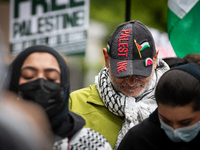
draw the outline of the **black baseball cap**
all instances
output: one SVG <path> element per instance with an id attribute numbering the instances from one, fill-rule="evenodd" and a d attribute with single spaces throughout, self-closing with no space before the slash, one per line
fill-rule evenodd
<path id="1" fill-rule="evenodd" d="M 111 70 L 114 76 L 117 77 L 122 77 L 134 75 L 146 77 L 149 77 L 151 73 L 153 64 L 153 58 L 156 53 L 154 40 L 151 33 L 150 32 L 141 22 L 133 20 L 119 25 L 116 29 L 110 36 L 108 41 L 107 50 L 108 54 L 110 58 L 110 64 Z"/>

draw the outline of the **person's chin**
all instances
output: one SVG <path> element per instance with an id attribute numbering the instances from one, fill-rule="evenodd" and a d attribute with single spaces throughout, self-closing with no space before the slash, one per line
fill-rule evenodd
<path id="1" fill-rule="evenodd" d="M 123 94 L 129 97 L 136 97 L 138 92 L 137 93 L 137 88 L 127 88 L 129 89 L 123 90 Z"/>

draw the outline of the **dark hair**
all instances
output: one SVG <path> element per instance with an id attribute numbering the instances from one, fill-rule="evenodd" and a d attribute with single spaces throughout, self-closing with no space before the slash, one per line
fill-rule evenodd
<path id="1" fill-rule="evenodd" d="M 168 64 L 170 68 L 173 67 L 181 65 L 188 63 L 187 60 L 186 60 L 182 58 L 172 57 L 168 57 L 170 58 L 163 58 L 164 61 Z"/>
<path id="2" fill-rule="evenodd" d="M 169 105 L 174 107 L 179 106 L 184 106 L 191 103 L 193 107 L 194 111 L 200 110 L 200 84 L 198 79 L 197 79 L 192 75 L 188 73 L 181 70 L 171 70 L 167 72 L 166 72 L 160 79 L 157 85 L 155 93 L 155 97 L 158 104 L 160 103 L 165 105 Z"/>
<path id="3" fill-rule="evenodd" d="M 193 54 L 189 54 L 184 57 L 183 58 L 184 61 L 188 63 L 193 63 L 191 62 L 198 64 L 196 65 L 200 66 L 200 54 L 196 53 L 191 53 Z"/>
<path id="4" fill-rule="evenodd" d="M 200 54 L 196 53 L 191 53 L 193 54 L 188 54 L 184 57 L 183 58 L 173 57 L 163 58 L 164 61 L 168 64 L 170 68 L 173 67 L 186 64 L 189 63 L 193 63 L 191 62 L 198 64 L 196 65 L 200 66 Z"/>

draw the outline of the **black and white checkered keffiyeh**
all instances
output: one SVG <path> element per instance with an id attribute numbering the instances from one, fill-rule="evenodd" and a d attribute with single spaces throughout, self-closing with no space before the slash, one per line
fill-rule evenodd
<path id="1" fill-rule="evenodd" d="M 129 129 L 145 119 L 149 116 L 149 114 L 153 112 L 157 106 L 154 96 L 155 88 L 158 81 L 162 74 L 168 70 L 169 70 L 169 66 L 161 59 L 158 59 L 157 64 L 157 69 L 156 69 L 151 81 L 150 82 L 149 88 L 142 94 L 137 98 L 132 97 L 128 97 L 119 92 L 116 91 L 113 87 L 110 80 L 109 73 L 108 69 L 105 67 L 101 70 L 98 76 L 98 79 L 96 79 L 97 88 L 99 92 L 101 98 L 104 103 L 105 106 L 114 114 L 120 117 L 124 117 L 125 119 L 121 129 L 119 133 L 117 141 L 115 145 L 115 150 L 118 147 L 122 139 L 128 131 Z"/>
<path id="2" fill-rule="evenodd" d="M 112 150 L 111 146 L 110 145 L 106 139 L 99 133 L 89 128 L 83 128 L 80 130 L 70 139 L 66 137 L 66 138 L 56 141 L 54 144 L 53 150 Z"/>

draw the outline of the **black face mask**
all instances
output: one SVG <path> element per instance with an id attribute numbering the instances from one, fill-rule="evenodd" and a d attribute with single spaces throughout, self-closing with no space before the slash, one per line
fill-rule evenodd
<path id="1" fill-rule="evenodd" d="M 35 102 L 42 106 L 45 110 L 47 114 L 48 117 L 51 118 L 53 117 L 61 110 L 64 103 L 64 93 L 63 88 L 61 85 L 61 84 L 54 82 L 45 80 L 41 78 L 42 79 L 37 79 L 37 80 L 25 83 L 26 84 L 19 85 L 19 96 L 20 96 L 26 100 L 34 101 Z"/>

